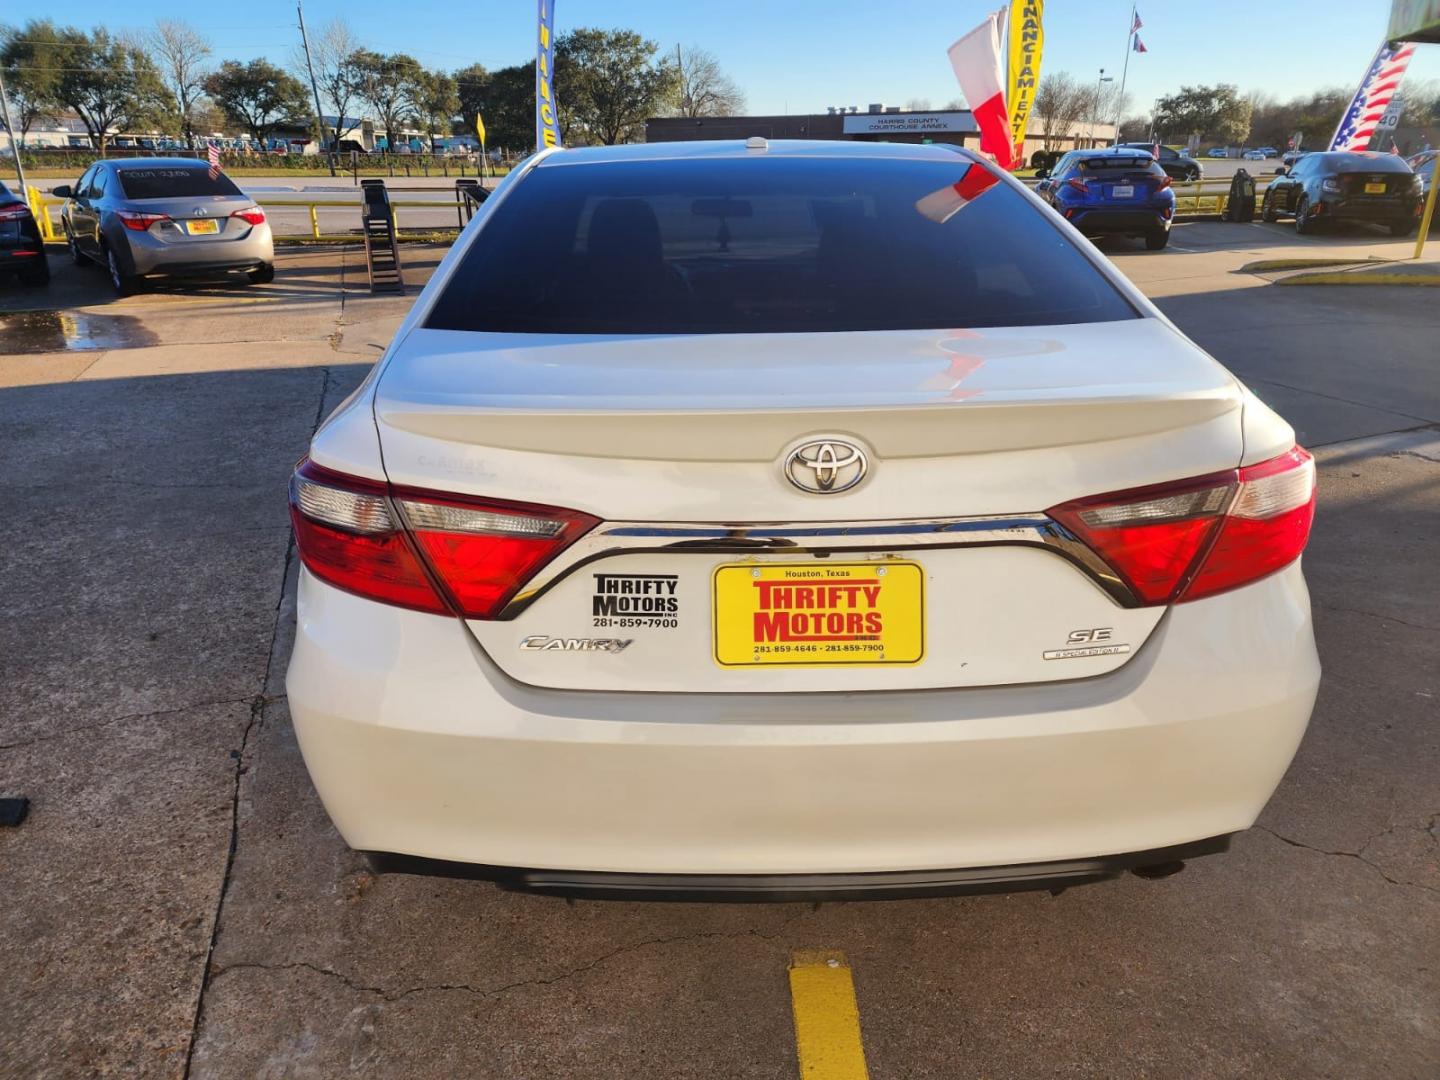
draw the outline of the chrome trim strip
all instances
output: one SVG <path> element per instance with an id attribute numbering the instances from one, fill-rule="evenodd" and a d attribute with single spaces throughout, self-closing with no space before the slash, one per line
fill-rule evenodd
<path id="1" fill-rule="evenodd" d="M 628 522 L 603 522 L 542 568 L 497 616 L 501 620 L 513 619 L 567 576 L 591 562 L 620 555 L 688 552 L 737 555 L 763 553 L 825 555 L 842 552 L 894 551 L 899 553 L 960 547 L 1009 545 L 1041 547 L 1070 561 L 1119 607 L 1132 608 L 1142 606 L 1131 590 L 1094 551 L 1058 523 L 1041 513 L 995 517 L 944 518 L 870 522 L 691 524 Z"/>

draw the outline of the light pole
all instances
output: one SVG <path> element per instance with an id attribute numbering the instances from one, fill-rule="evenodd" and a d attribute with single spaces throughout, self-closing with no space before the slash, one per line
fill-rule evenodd
<path id="1" fill-rule="evenodd" d="M 1113 77 L 1105 76 L 1105 68 L 1100 68 L 1096 94 L 1092 104 L 1090 135 L 1092 148 L 1096 147 L 1097 141 L 1095 130 L 1098 120 L 1100 105 L 1100 100 L 1104 84 L 1114 82 Z"/>

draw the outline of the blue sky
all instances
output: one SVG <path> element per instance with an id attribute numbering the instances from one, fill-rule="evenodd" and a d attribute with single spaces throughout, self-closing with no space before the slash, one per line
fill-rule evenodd
<path id="1" fill-rule="evenodd" d="M 893 0 L 857 4 L 836 0 L 707 0 L 555 0 L 558 30 L 583 25 L 635 28 L 665 46 L 695 43 L 711 49 L 746 92 L 751 113 L 823 111 L 826 105 L 899 104 L 926 97 L 937 107 L 959 95 L 944 50 L 1000 2 Z M 1390 4 L 1384 0 L 1267 0 L 1149 0 L 1138 5 L 1148 54 L 1132 55 L 1127 86 L 1138 110 L 1184 83 L 1229 82 L 1285 97 L 1326 86 L 1354 87 L 1384 32 Z M 532 56 L 533 0 L 457 2 L 374 0 L 306 0 L 306 20 L 312 29 L 342 13 L 362 40 L 375 49 L 411 52 L 427 65 L 452 69 L 476 61 L 497 68 Z M 28 6 L 21 0 L 4 11 L 8 22 L 47 12 L 68 23 L 140 29 L 162 16 L 183 18 L 212 37 L 219 58 L 266 57 L 284 63 L 296 38 L 293 0 L 248 0 L 241 4 L 196 5 L 175 0 L 68 0 L 62 9 Z M 1101 67 L 1120 74 L 1131 0 L 1049 0 L 1044 67 L 1093 79 Z M 1411 68 L 1411 78 L 1440 78 L 1440 46 L 1422 46 Z"/>

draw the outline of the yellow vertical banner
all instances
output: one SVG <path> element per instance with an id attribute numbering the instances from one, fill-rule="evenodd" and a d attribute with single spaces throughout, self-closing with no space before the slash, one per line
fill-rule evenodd
<path id="1" fill-rule="evenodd" d="M 1039 79 L 1044 38 L 1043 23 L 1044 0 L 1012 0 L 1009 9 L 1007 42 L 1008 48 L 1008 75 L 1007 98 L 1013 143 L 1017 146 L 1017 155 L 1022 156 L 1024 138 Z"/>

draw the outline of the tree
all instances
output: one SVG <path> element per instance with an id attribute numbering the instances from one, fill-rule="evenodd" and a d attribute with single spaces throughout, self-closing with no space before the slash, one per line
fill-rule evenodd
<path id="1" fill-rule="evenodd" d="M 416 117 L 424 91 L 423 68 L 415 59 L 405 54 L 383 55 L 363 48 L 352 54 L 348 62 L 352 72 L 358 97 L 372 109 L 384 132 L 387 148 L 393 151 L 396 145 L 394 137 L 404 123 Z"/>
<path id="2" fill-rule="evenodd" d="M 1120 123 L 1117 133 L 1117 140 L 1140 141 L 1147 141 L 1153 129 L 1151 117 L 1147 114 L 1139 113 L 1125 116 Z"/>
<path id="3" fill-rule="evenodd" d="M 1155 104 L 1154 126 L 1165 138 L 1182 141 L 1192 135 L 1226 144 L 1238 143 L 1244 140 L 1251 127 L 1251 103 L 1240 97 L 1236 87 L 1229 84 L 1218 84 L 1214 86 L 1183 86 L 1177 93 L 1161 98 Z"/>
<path id="4" fill-rule="evenodd" d="M 611 144 L 633 140 L 642 134 L 645 120 L 660 113 L 677 98 L 678 72 L 673 61 L 655 59 L 658 46 L 634 31 L 580 28 L 561 36 L 556 42 L 554 90 L 566 141 Z"/>
<path id="5" fill-rule="evenodd" d="M 361 47 L 346 21 L 337 17 L 311 38 L 311 61 L 322 100 L 333 109 L 336 122 L 332 130 L 335 143 L 349 134 L 359 125 L 347 123 L 351 106 L 358 100 L 357 77 L 349 62 Z M 295 74 L 308 78 L 309 72 L 302 47 L 292 54 L 291 67 Z"/>
<path id="6" fill-rule="evenodd" d="M 477 84 L 462 77 L 463 73 L 457 73 L 463 115 L 470 131 L 474 130 L 473 119 L 475 111 L 483 115 L 487 131 L 487 146 L 527 151 L 535 146 L 535 72 L 533 63 L 525 63 L 495 70 L 477 90 Z"/>
<path id="7" fill-rule="evenodd" d="M 416 112 L 426 131 L 432 148 L 437 130 L 447 135 L 453 134 L 454 119 L 459 111 L 459 101 L 456 83 L 453 77 L 443 72 L 433 71 L 421 71 L 419 80 Z M 469 132 L 474 133 L 473 124 Z"/>
<path id="8" fill-rule="evenodd" d="M 136 128 L 163 114 L 167 106 L 167 94 L 154 64 L 139 45 L 112 36 L 102 27 L 90 33 L 68 27 L 58 32 L 61 46 L 55 50 L 59 74 L 56 87 L 56 99 L 77 115 L 85 127 L 93 147 L 103 155 L 106 151 L 110 132 Z"/>
<path id="9" fill-rule="evenodd" d="M 247 129 L 255 141 L 264 147 L 271 133 L 282 124 L 304 125 L 309 109 L 304 85 L 280 68 L 263 59 L 256 59 L 244 64 L 227 60 L 204 81 L 204 89 L 232 122 Z"/>
<path id="10" fill-rule="evenodd" d="M 716 57 L 705 49 L 693 45 L 678 52 L 676 71 L 676 83 L 677 115 L 684 117 L 732 116 L 744 113 L 745 97 L 733 80 L 723 72 Z"/>
<path id="11" fill-rule="evenodd" d="M 460 115 L 463 132 L 467 134 L 476 133 L 476 115 L 484 117 L 487 129 L 487 144 L 495 139 L 491 125 L 491 118 L 486 107 L 486 97 L 490 89 L 491 75 L 482 64 L 474 63 L 453 73 L 451 77 L 456 89 L 456 112 Z"/>
<path id="12" fill-rule="evenodd" d="M 912 98 L 906 101 L 904 107 L 907 111 L 918 112 L 929 112 L 932 108 L 932 104 L 930 99 L 922 97 Z"/>
<path id="13" fill-rule="evenodd" d="M 57 45 L 60 40 L 59 32 L 50 20 L 32 20 L 22 28 L 7 28 L 0 37 L 0 66 L 4 69 L 12 120 L 17 129 L 13 134 L 17 146 L 23 148 L 26 135 L 36 122 L 53 118 L 61 106 L 58 98 L 59 70 Z"/>
<path id="14" fill-rule="evenodd" d="M 1338 124 L 1350 100 L 1351 92 L 1338 88 L 1317 91 L 1306 97 L 1297 97 L 1283 103 L 1269 97 L 1251 97 L 1252 112 L 1248 143 L 1284 147 L 1296 132 L 1302 133 L 1305 144 L 1312 147 L 1328 140 Z M 1411 87 L 1407 86 L 1407 114 L 1414 122 L 1429 123 L 1428 104 L 1418 95 L 1411 96 Z"/>
<path id="15" fill-rule="evenodd" d="M 181 20 L 159 19 L 147 38 L 148 49 L 171 100 L 175 120 L 189 145 L 193 144 L 194 131 L 191 116 L 192 109 L 200 96 L 212 49 L 208 39 Z"/>
<path id="16" fill-rule="evenodd" d="M 1032 107 L 1034 116 L 1039 123 L 1045 149 L 1050 150 L 1055 139 L 1070 136 L 1087 113 L 1093 91 L 1080 85 L 1068 72 L 1062 70 L 1044 74 L 1038 85 Z"/>

